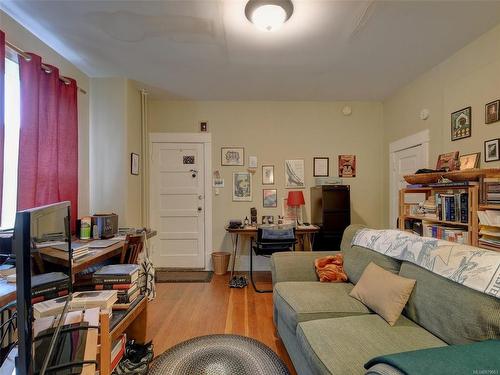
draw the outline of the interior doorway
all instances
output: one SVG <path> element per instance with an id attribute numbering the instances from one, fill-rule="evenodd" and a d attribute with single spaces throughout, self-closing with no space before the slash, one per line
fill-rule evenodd
<path id="1" fill-rule="evenodd" d="M 399 194 L 399 190 L 408 185 L 403 177 L 404 175 L 413 174 L 416 170 L 429 167 L 429 130 L 423 131 L 394 142 L 389 145 L 389 160 L 390 164 L 389 169 L 390 173 L 389 180 L 389 191 L 390 195 L 389 200 L 390 207 L 389 212 L 389 228 L 397 228 Z"/>

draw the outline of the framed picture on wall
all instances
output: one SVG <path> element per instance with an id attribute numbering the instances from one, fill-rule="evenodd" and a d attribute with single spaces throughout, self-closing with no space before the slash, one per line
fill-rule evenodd
<path id="1" fill-rule="evenodd" d="M 496 161 L 500 160 L 500 138 L 496 138 L 498 139 L 493 139 L 486 141 L 485 140 L 484 146 L 485 162 L 489 162 Z"/>
<path id="2" fill-rule="evenodd" d="M 263 189 L 263 207 L 266 208 L 276 208 L 277 206 L 277 189 Z"/>
<path id="3" fill-rule="evenodd" d="M 313 160 L 313 176 L 316 177 L 328 177 L 329 175 L 329 158 L 327 157 L 314 157 Z"/>
<path id="4" fill-rule="evenodd" d="M 273 185 L 274 183 L 274 165 L 263 165 L 262 168 L 262 184 L 265 185 Z"/>
<path id="5" fill-rule="evenodd" d="M 485 105 L 485 123 L 488 124 L 494 123 L 500 121 L 499 113 L 500 111 L 500 100 L 496 100 Z"/>
<path id="6" fill-rule="evenodd" d="M 244 147 L 221 147 L 221 166 L 244 166 Z"/>
<path id="7" fill-rule="evenodd" d="M 134 175 L 139 175 L 139 155 L 135 153 L 131 153 L 131 174 Z"/>
<path id="8" fill-rule="evenodd" d="M 465 138 L 471 137 L 472 120 L 472 116 L 471 107 L 467 107 L 452 113 L 451 116 L 451 141 L 453 141 Z"/>
<path id="9" fill-rule="evenodd" d="M 356 155 L 339 155 L 338 157 L 338 161 L 339 177 L 356 177 Z"/>
<path id="10" fill-rule="evenodd" d="M 233 186 L 232 201 L 237 202 L 252 201 L 252 177 L 251 173 L 247 172 L 233 172 Z"/>
<path id="11" fill-rule="evenodd" d="M 305 185 L 305 176 L 304 159 L 297 159 L 295 160 L 285 160 L 285 188 L 303 188 Z"/>

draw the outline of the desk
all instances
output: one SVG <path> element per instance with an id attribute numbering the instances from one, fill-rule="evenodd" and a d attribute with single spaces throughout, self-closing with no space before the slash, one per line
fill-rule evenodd
<path id="1" fill-rule="evenodd" d="M 243 228 L 231 228 L 227 227 L 225 228 L 228 233 L 230 233 L 233 247 L 233 254 L 231 269 L 231 273 L 230 277 L 232 278 L 234 274 L 235 262 L 236 259 L 239 241 L 240 236 L 247 236 L 253 239 L 257 233 L 257 227 L 251 226 L 247 226 Z M 312 251 L 312 246 L 314 235 L 321 229 L 317 226 L 313 225 L 307 226 L 300 226 L 296 227 L 295 233 L 297 238 L 302 244 L 302 249 L 305 250 L 305 244 L 307 240 L 309 251 Z"/>
<path id="2" fill-rule="evenodd" d="M 98 249 L 89 249 L 89 254 L 72 262 L 72 271 L 73 275 L 80 272 L 93 265 L 114 257 L 120 255 L 123 260 L 126 250 L 125 241 L 120 241 L 106 248 Z M 48 247 L 39 250 L 40 255 L 43 262 L 46 262 L 69 268 L 68 254 L 66 252 Z M 150 231 L 145 235 L 148 239 L 156 235 L 157 231 Z"/>

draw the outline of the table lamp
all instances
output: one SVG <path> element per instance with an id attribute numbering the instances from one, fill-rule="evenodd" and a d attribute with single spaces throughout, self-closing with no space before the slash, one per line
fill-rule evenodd
<path id="1" fill-rule="evenodd" d="M 287 201 L 287 205 L 295 208 L 296 217 L 296 221 L 298 225 L 300 225 L 298 211 L 300 207 L 301 206 L 305 204 L 304 196 L 302 191 L 289 191 L 288 194 Z"/>

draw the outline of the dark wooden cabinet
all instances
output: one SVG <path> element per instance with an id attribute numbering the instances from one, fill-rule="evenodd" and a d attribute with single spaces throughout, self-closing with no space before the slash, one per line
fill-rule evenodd
<path id="1" fill-rule="evenodd" d="M 311 188 L 311 223 L 320 226 L 320 231 L 315 237 L 313 246 L 313 250 L 319 251 L 322 250 L 339 250 L 343 233 L 346 227 L 350 225 L 351 221 L 350 208 L 350 187 L 347 185 L 324 185 Z"/>

